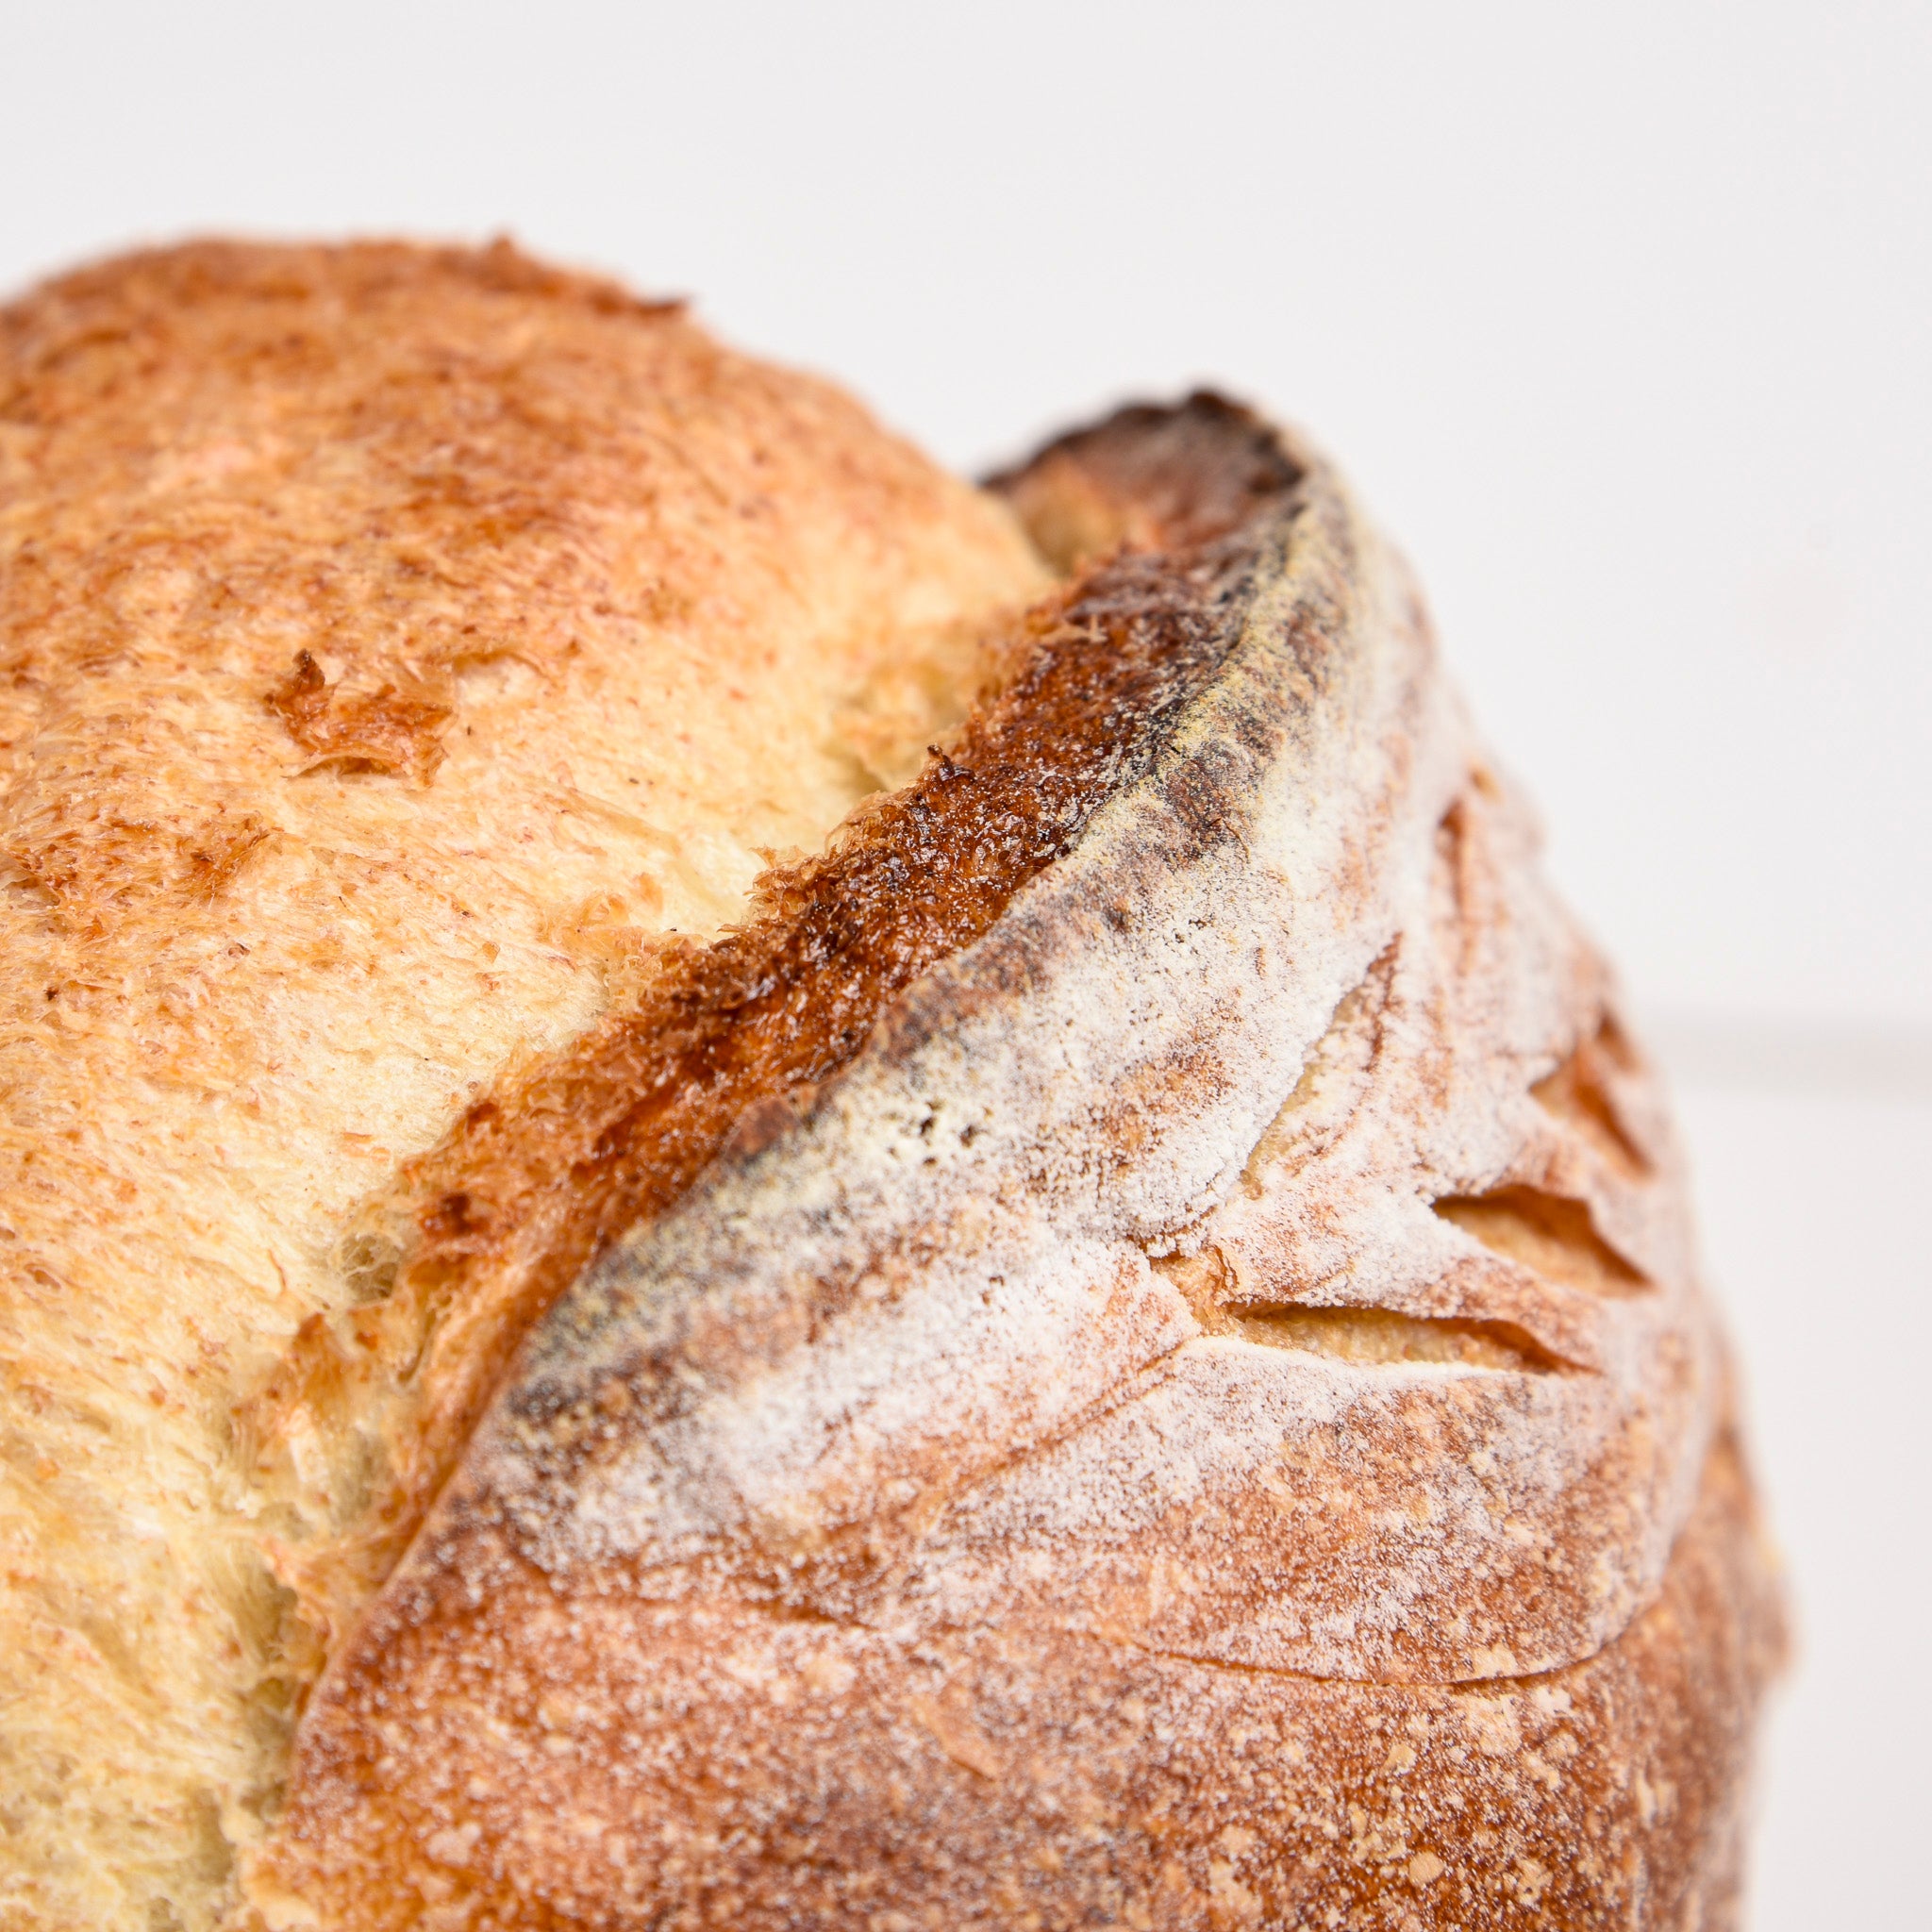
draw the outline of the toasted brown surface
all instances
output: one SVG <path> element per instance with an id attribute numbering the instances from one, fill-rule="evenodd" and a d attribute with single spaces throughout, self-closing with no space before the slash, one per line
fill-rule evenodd
<path id="1" fill-rule="evenodd" d="M 742 919 L 773 853 L 812 852 L 860 799 L 913 771 L 996 670 L 985 639 L 1050 581 L 1009 515 L 890 437 L 829 387 L 731 355 L 668 307 L 493 249 L 197 245 L 127 258 L 56 282 L 0 310 L 0 1924 L 204 1926 L 278 1789 L 290 1723 L 328 1640 L 452 1444 L 430 1427 L 484 1386 L 524 1288 L 478 1307 L 456 1279 L 394 1286 L 428 1219 L 458 1256 L 470 1222 L 446 1187 L 420 1198 L 411 1169 L 493 1092 L 543 1107 L 545 1059 L 629 1006 L 660 959 Z"/>

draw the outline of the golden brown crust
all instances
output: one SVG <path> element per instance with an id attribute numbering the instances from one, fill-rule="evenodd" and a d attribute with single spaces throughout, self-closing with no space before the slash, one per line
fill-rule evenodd
<path id="1" fill-rule="evenodd" d="M 1777 1644 L 1774 1594 L 1732 1451 L 1716 1434 L 1721 1370 L 1689 1264 L 1681 1189 L 1652 1083 L 1623 1041 L 1602 969 L 1536 881 L 1520 816 L 1470 749 L 1400 580 L 1328 478 L 1293 458 L 1257 492 L 1246 424 L 1201 402 L 1177 417 L 1137 411 L 1007 482 L 1037 527 L 1069 500 L 1067 556 L 1106 536 L 1158 541 L 1204 434 L 1224 464 L 1199 497 L 1244 506 L 1237 532 L 1090 568 L 1065 610 L 1124 580 L 1155 640 L 1182 654 L 1220 635 L 1159 743 L 1020 891 L 906 979 L 858 1052 L 786 1103 L 755 1107 L 700 1178 L 592 1265 L 536 1330 L 423 1537 L 325 1677 L 303 1726 L 289 1807 L 251 1885 L 270 1924 L 1171 1925 L 1722 1924 L 1754 1707 Z"/>
<path id="2" fill-rule="evenodd" d="M 382 1503 L 408 1487 L 449 1361 L 491 1360 L 488 1296 L 428 1334 L 376 1318 L 410 1241 L 408 1162 L 630 997 L 659 950 L 741 920 L 773 852 L 816 852 L 852 808 L 952 727 L 984 679 L 980 637 L 1051 584 L 1011 515 L 880 429 L 849 397 L 725 350 L 676 311 L 493 249 L 201 244 L 135 256 L 58 280 L 0 308 L 0 1898 L 49 1924 L 205 1926 L 278 1783 L 290 1723 L 364 1574 L 338 1553 L 383 1543 Z"/>
<path id="3" fill-rule="evenodd" d="M 251 1912 L 274 1924 L 1511 1924 L 1707 1926 L 1724 1920 L 1751 1718 L 1777 1636 L 1662 1106 L 1600 962 L 1539 881 L 1527 820 L 1468 735 L 1405 576 L 1319 459 L 1218 399 L 1125 411 L 998 482 L 1073 586 L 982 643 L 1046 578 L 1001 506 L 945 479 L 824 387 L 732 358 L 667 307 L 495 250 L 207 246 L 125 258 L 0 309 L 0 947 L 1 1253 L 0 1624 L 8 1906 L 29 1924 L 207 1924 L 230 1903 L 243 1846 Z M 864 808 L 820 859 L 786 862 L 951 731 L 994 658 L 1005 680 L 908 786 Z M 280 1812 L 287 1729 L 331 1643 Z"/>
<path id="4" fill-rule="evenodd" d="M 9 548 L 0 648 L 8 688 L 29 704 L 74 675 L 153 654 L 158 615 L 190 617 L 167 634 L 177 648 L 266 647 L 261 694 L 306 751 L 322 724 L 300 700 L 300 652 L 323 653 L 367 721 L 372 763 L 388 763 L 387 734 L 433 738 L 461 664 L 509 654 L 548 661 L 570 651 L 571 614 L 644 588 L 611 580 L 591 507 L 626 494 L 608 472 L 628 453 L 593 445 L 572 418 L 567 356 L 529 340 L 530 307 L 551 309 L 583 352 L 627 329 L 657 340 L 625 373 L 701 391 L 725 373 L 672 304 L 641 303 L 608 285 L 538 266 L 505 243 L 485 251 L 384 246 L 293 249 L 208 243 L 124 258 L 73 275 L 0 311 L 0 413 L 10 500 L 27 514 L 28 540 Z M 652 559 L 688 596 L 699 557 L 664 557 Z M 358 756 L 337 703 L 335 757 Z M 386 724 L 374 693 L 385 683 L 402 693 Z M 327 466 L 331 444 L 370 459 Z M 155 609 L 165 589 L 191 608 Z M 404 726 L 406 703 L 427 708 Z"/>
<path id="5" fill-rule="evenodd" d="M 1563 1671 L 1460 1685 L 1369 1685 L 1198 1662 L 1037 1624 L 937 1633 L 916 1650 L 865 1625 L 783 1618 L 746 1603 L 643 1604 L 620 1591 L 563 1591 L 534 1567 L 497 1579 L 491 1600 L 401 1635 L 400 1695 L 372 1704 L 356 1744 L 331 1735 L 290 1821 L 302 1902 L 328 1924 L 542 1928 L 644 1925 L 800 1929 L 877 1924 L 974 1928 L 1127 1926 L 1168 1931 L 1301 1925 L 1357 1928 L 1666 1927 L 1716 1932 L 1732 1925 L 1755 1710 L 1781 1653 L 1781 1621 L 1734 1444 L 1720 1441 L 1657 1601 L 1607 1649 Z"/>

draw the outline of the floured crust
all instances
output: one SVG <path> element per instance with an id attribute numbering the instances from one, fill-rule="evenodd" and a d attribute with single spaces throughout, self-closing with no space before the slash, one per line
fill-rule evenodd
<path id="1" fill-rule="evenodd" d="M 658 1924 L 841 1927 L 892 1920 L 1003 1932 L 1014 1926 L 1243 1927 L 1732 1926 L 1756 1707 L 1779 1654 L 1779 1616 L 1732 1445 L 1721 1443 L 1657 1598 L 1603 1652 L 1545 1675 L 1456 1684 L 1374 1684 L 1218 1666 L 1041 1622 L 934 1630 L 920 1644 L 863 1624 L 782 1615 L 728 1596 L 673 1606 L 614 1591 L 558 1591 L 536 1570 L 496 1581 L 489 1606 L 453 1613 L 436 1642 L 407 1645 L 410 1692 L 382 1712 L 389 1765 L 358 1769 L 382 1798 L 339 1816 L 311 1791 L 298 1818 L 324 1853 L 281 1863 L 301 1896 L 262 1885 L 269 1923 L 529 1926 Z"/>
<path id="2" fill-rule="evenodd" d="M 412 1552 L 335 1658 L 303 1721 L 288 1807 L 248 1883 L 269 1924 L 1438 1924 L 1714 1925 L 1726 1922 L 1752 1711 L 1777 1648 L 1776 1603 L 1724 1419 L 1721 1358 L 1692 1270 L 1681 1177 L 1655 1085 L 1623 1029 L 1606 972 L 1539 881 L 1524 815 L 1472 741 L 1403 574 L 1322 464 L 1206 400 L 1071 439 L 1005 486 L 1049 551 L 1084 572 L 1031 640 L 1049 665 L 1054 626 L 1082 625 L 1099 663 L 1130 645 L 1185 673 L 1095 710 L 1123 748 L 1076 816 L 947 924 L 948 878 L 986 850 L 903 803 L 857 829 L 850 854 L 921 854 L 856 959 L 890 958 L 858 1007 L 864 1036 L 784 1060 L 738 1118 L 537 1324 Z M 927 783 L 971 792 L 1030 703 L 1024 673 Z M 799 930 L 827 873 L 806 872 L 766 931 Z"/>

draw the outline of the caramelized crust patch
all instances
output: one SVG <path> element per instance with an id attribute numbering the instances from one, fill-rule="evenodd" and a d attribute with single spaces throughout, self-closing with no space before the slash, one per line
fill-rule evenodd
<path id="1" fill-rule="evenodd" d="M 439 733 L 451 715 L 452 705 L 424 696 L 407 696 L 390 683 L 366 695 L 341 700 L 327 686 L 314 657 L 306 649 L 298 651 L 291 675 L 272 690 L 263 700 L 310 761 L 303 769 L 311 771 L 335 760 L 347 770 L 392 774 L 405 773 L 425 783 L 444 758 Z"/>

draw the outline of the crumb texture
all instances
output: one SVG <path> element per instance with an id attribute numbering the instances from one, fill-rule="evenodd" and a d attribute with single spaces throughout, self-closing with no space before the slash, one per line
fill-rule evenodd
<path id="1" fill-rule="evenodd" d="M 553 1224 L 532 1210 L 516 1264 L 468 1273 L 449 1257 L 478 1224 L 435 1160 L 479 1108 L 541 1109 L 546 1068 L 634 1008 L 665 969 L 747 917 L 773 862 L 816 852 L 860 801 L 912 775 L 999 672 L 986 641 L 1051 580 L 1008 508 L 945 476 L 827 386 L 728 353 L 671 307 L 534 264 L 511 250 L 205 245 L 126 258 L 45 286 L 0 312 L 0 1927 L 186 1932 L 216 1923 L 280 1792 L 291 1722 L 330 1645 L 400 1547 L 543 1289 Z"/>

